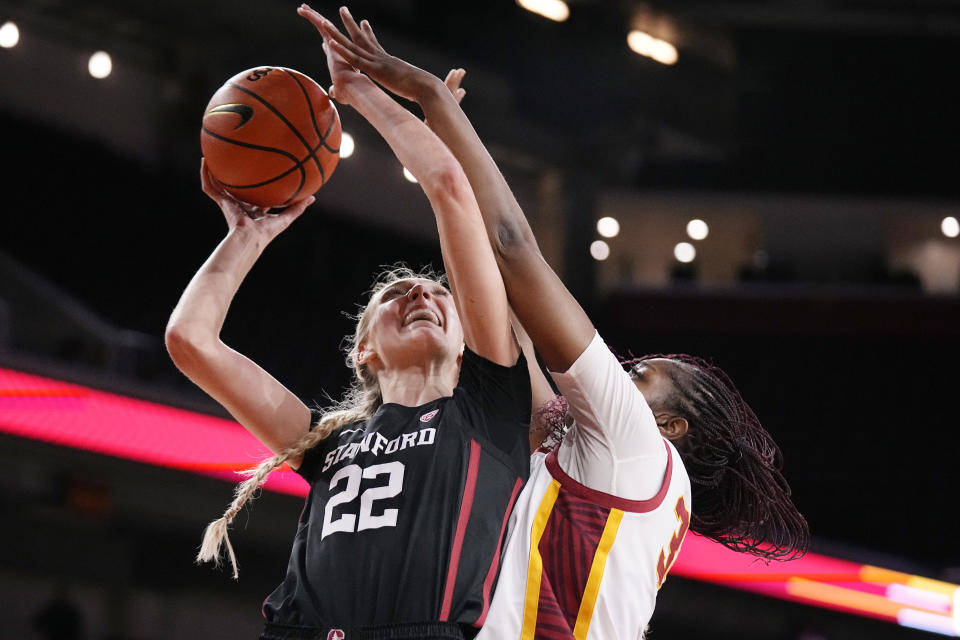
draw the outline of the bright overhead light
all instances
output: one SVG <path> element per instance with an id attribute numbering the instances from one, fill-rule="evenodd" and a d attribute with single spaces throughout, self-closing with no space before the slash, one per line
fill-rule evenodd
<path id="1" fill-rule="evenodd" d="M 941 223 L 941 230 L 944 235 L 949 238 L 955 238 L 960 236 L 960 222 L 955 216 L 946 216 Z"/>
<path id="2" fill-rule="evenodd" d="M 10 21 L 6 21 L 0 28 L 0 47 L 7 48 L 11 48 L 17 45 L 19 41 L 19 30 L 16 24 Z"/>
<path id="3" fill-rule="evenodd" d="M 677 260 L 682 263 L 690 263 L 696 258 L 696 250 L 693 245 L 687 242 L 679 242 L 674 249 L 674 255 Z"/>
<path id="4" fill-rule="evenodd" d="M 676 63 L 678 59 L 678 53 L 674 45 L 666 41 L 658 39 L 654 39 L 650 57 L 662 64 L 668 65 L 672 65 Z"/>
<path id="5" fill-rule="evenodd" d="M 412 183 L 416 183 L 418 182 L 415 176 L 405 167 L 403 169 L 403 175 L 408 181 Z"/>
<path id="6" fill-rule="evenodd" d="M 597 232 L 602 236 L 608 238 L 616 237 L 619 233 L 620 229 L 620 224 L 614 217 L 606 216 L 599 219 L 596 224 Z"/>
<path id="7" fill-rule="evenodd" d="M 637 30 L 634 30 L 628 33 L 627 40 L 629 48 L 636 53 L 649 57 L 652 55 L 653 47 L 653 37 L 645 32 Z"/>
<path id="8" fill-rule="evenodd" d="M 344 132 L 342 132 L 339 154 L 341 158 L 348 158 L 354 153 L 355 147 L 355 141 L 351 134 Z"/>
<path id="9" fill-rule="evenodd" d="M 691 219 L 687 225 L 686 230 L 689 237 L 695 240 L 704 240 L 708 235 L 709 231 L 709 227 L 703 220 L 697 219 Z"/>
<path id="10" fill-rule="evenodd" d="M 610 247 L 604 240 L 597 240 L 590 244 L 590 253 L 593 258 L 598 261 L 606 260 L 610 254 Z"/>
<path id="11" fill-rule="evenodd" d="M 678 52 L 674 45 L 664 40 L 655 37 L 641 30 L 633 30 L 627 34 L 627 42 L 630 49 L 634 52 L 666 65 L 671 65 L 676 63 L 678 59 Z"/>
<path id="12" fill-rule="evenodd" d="M 518 5 L 527 10 L 554 21 L 561 22 L 566 20 L 569 16 L 569 8 L 567 4 L 561 0 L 517 0 Z"/>
<path id="13" fill-rule="evenodd" d="M 91 55 L 88 64 L 88 69 L 91 76 L 98 79 L 102 79 L 108 77 L 112 71 L 112 60 L 109 54 L 103 51 L 98 51 Z"/>

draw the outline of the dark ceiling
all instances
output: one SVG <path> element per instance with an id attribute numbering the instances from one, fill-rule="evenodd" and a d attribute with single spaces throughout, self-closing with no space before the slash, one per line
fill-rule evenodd
<path id="1" fill-rule="evenodd" d="M 669 1 L 649 5 L 625 0 L 572 0 L 570 20 L 557 24 L 525 11 L 509 0 L 472 3 L 443 0 L 371 0 L 353 5 L 354 14 L 371 19 L 386 46 L 440 75 L 453 65 L 467 68 L 468 107 L 488 142 L 576 173 L 591 172 L 601 184 L 944 196 L 956 195 L 955 166 L 960 137 L 950 104 L 956 63 L 960 58 L 960 4 L 946 0 Z M 178 79 L 184 131 L 193 134 L 197 111 L 218 83 L 242 68 L 269 63 L 297 67 L 325 82 L 325 70 L 312 29 L 294 14 L 295 3 L 168 0 L 162 4 L 118 1 L 2 0 L 0 13 L 90 49 L 107 48 L 158 74 Z M 625 37 L 632 24 L 644 24 L 678 44 L 679 62 L 670 68 L 630 52 Z M 318 2 L 316 8 L 335 18 L 336 3 Z"/>

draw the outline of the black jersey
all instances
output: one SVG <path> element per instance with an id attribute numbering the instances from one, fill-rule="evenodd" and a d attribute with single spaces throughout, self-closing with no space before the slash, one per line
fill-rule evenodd
<path id="1" fill-rule="evenodd" d="M 443 397 L 417 407 L 386 403 L 368 420 L 349 424 L 307 453 L 298 472 L 312 485 L 301 516 L 285 580 L 264 602 L 264 614 L 268 622 L 314 627 L 375 625 L 399 622 L 447 621 L 479 626 L 485 616 L 499 568 L 501 546 L 510 510 L 529 472 L 528 428 L 531 398 L 528 372 L 522 355 L 513 367 L 502 367 L 465 349 L 459 381 L 451 397 Z"/>

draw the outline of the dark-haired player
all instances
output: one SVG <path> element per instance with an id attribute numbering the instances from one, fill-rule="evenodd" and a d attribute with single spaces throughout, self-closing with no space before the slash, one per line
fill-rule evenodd
<path id="1" fill-rule="evenodd" d="M 689 528 L 736 550 L 767 558 L 786 558 L 802 553 L 808 541 L 808 526 L 789 498 L 789 489 L 781 473 L 779 450 L 724 373 L 688 357 L 646 358 L 634 363 L 628 374 L 609 350 L 578 303 L 544 260 L 526 220 L 507 183 L 443 81 L 383 51 L 367 21 L 357 24 L 346 9 L 340 10 L 349 39 L 327 21 L 318 23 L 328 43 L 348 62 L 397 95 L 419 103 L 429 123 L 461 163 L 474 190 L 514 312 L 551 372 L 574 421 L 557 446 L 534 453 L 529 481 L 515 507 L 498 588 L 480 637 L 501 640 L 536 638 L 642 638 L 659 589 Z"/>

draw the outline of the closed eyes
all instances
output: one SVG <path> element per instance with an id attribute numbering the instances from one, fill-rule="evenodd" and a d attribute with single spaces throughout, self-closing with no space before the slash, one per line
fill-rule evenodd
<path id="1" fill-rule="evenodd" d="M 401 283 L 387 288 L 381 296 L 381 301 L 388 301 L 401 296 L 406 296 L 415 285 L 408 283 Z M 441 285 L 437 284 L 429 288 L 429 292 L 431 295 L 443 297 L 450 295 L 450 292 Z"/>

